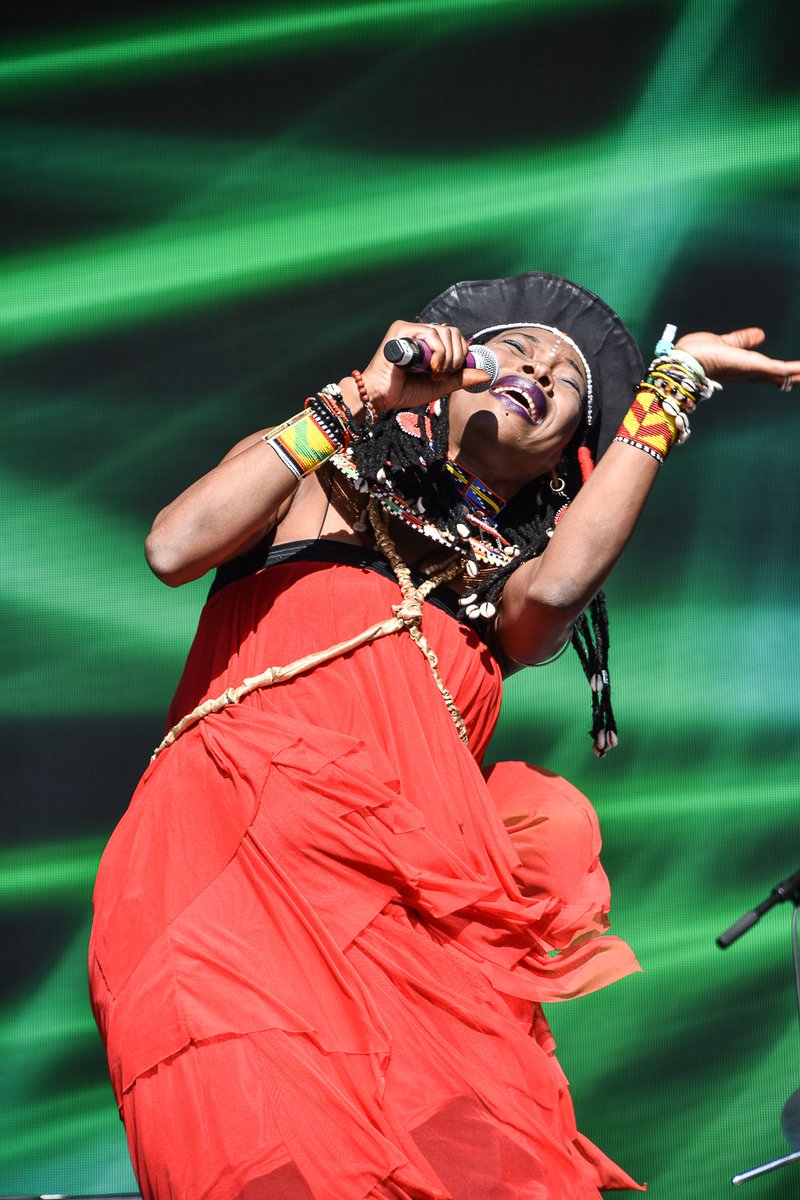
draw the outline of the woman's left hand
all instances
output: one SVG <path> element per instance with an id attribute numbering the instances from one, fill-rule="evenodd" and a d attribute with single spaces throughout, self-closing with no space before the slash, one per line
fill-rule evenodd
<path id="1" fill-rule="evenodd" d="M 771 358 L 754 349 L 765 341 L 765 331 L 756 327 L 749 327 L 721 335 L 708 332 L 698 332 L 685 335 L 676 341 L 676 348 L 688 352 L 702 364 L 710 378 L 718 381 L 733 380 L 757 380 L 772 383 L 787 391 L 795 384 L 800 384 L 800 360 L 784 361 Z"/>

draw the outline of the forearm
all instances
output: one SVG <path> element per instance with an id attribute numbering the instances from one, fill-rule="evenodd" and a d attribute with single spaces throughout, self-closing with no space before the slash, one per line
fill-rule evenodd
<path id="1" fill-rule="evenodd" d="M 631 537 L 660 467 L 656 460 L 636 447 L 615 442 L 604 454 L 597 467 L 564 514 L 543 554 L 520 567 L 510 578 L 503 594 L 497 621 L 497 635 L 505 654 L 520 663 L 541 661 L 562 645 L 574 622 L 604 584 Z"/>
<path id="2" fill-rule="evenodd" d="M 345 428 L 346 410 L 357 425 L 363 424 L 367 415 L 356 380 L 350 376 L 340 382 L 341 399 L 347 408 L 335 413 L 336 400 L 325 400 L 335 408 L 322 411 L 323 427 L 334 432 L 319 437 L 319 425 L 311 432 L 306 411 L 273 430 L 263 430 L 236 444 L 219 465 L 188 488 L 158 514 L 146 542 L 146 556 L 151 569 L 164 582 L 174 587 L 192 580 L 247 549 L 281 519 L 306 480 L 349 436 Z M 283 450 L 278 453 L 271 439 L 279 437 Z"/>
<path id="3" fill-rule="evenodd" d="M 281 507 L 292 498 L 299 481 L 282 462 L 260 434 L 255 434 L 246 444 L 236 448 L 215 468 L 193 484 L 157 515 L 144 549 L 151 569 L 165 583 L 176 586 L 200 577 L 208 570 L 231 557 L 253 537 L 267 532 L 274 523 Z"/>
<path id="4" fill-rule="evenodd" d="M 531 581 L 531 597 L 558 607 L 573 619 L 581 613 L 606 580 L 631 537 L 659 470 L 659 463 L 635 447 L 615 442 L 606 452 L 589 479 L 572 502 L 560 521 Z"/>

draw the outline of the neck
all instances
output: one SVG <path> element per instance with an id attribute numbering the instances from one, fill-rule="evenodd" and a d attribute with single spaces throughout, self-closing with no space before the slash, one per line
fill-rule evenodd
<path id="1" fill-rule="evenodd" d="M 505 505 L 505 500 L 476 473 L 465 467 L 463 463 L 451 457 L 446 464 L 448 472 L 468 507 L 481 516 L 491 521 L 495 520 Z"/>
<path id="2" fill-rule="evenodd" d="M 453 438 L 449 451 L 449 458 L 478 479 L 506 504 L 520 489 L 523 484 L 517 475 L 498 474 L 497 454 L 493 456 L 484 460 L 478 451 L 473 447 L 468 451 L 456 444 Z"/>

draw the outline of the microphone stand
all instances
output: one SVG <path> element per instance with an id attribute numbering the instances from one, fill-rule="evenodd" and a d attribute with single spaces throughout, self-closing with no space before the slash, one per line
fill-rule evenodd
<path id="1" fill-rule="evenodd" d="M 715 940 L 721 949 L 725 949 L 757 923 L 763 915 L 778 903 L 789 900 L 793 903 L 791 928 L 792 954 L 798 1013 L 800 1018 L 800 933 L 798 928 L 800 909 L 800 870 L 774 887 L 767 898 L 743 916 Z M 791 1150 L 789 1154 L 733 1176 L 731 1183 L 738 1185 L 776 1170 L 793 1162 L 800 1162 L 800 1088 L 785 1101 L 781 1115 L 781 1127 Z"/>

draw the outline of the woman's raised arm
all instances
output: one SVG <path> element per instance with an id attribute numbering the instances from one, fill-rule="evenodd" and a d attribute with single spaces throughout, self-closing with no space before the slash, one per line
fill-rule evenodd
<path id="1" fill-rule="evenodd" d="M 247 551 L 268 533 L 298 501 L 308 502 L 308 537 L 316 537 L 319 529 L 319 500 L 322 490 L 312 474 L 299 480 L 264 438 L 271 430 L 261 430 L 236 444 L 218 465 L 184 491 L 158 514 L 146 541 L 146 558 L 153 572 L 166 584 L 175 587 L 200 577 L 210 569 Z M 468 344 L 455 331 L 434 330 L 425 325 L 397 321 L 390 327 L 363 375 L 379 411 L 417 406 L 447 393 L 452 387 L 466 386 L 486 380 L 485 372 L 462 367 Z M 393 337 L 426 337 L 432 351 L 431 374 L 414 375 L 392 368 L 383 355 L 383 344 Z M 339 382 L 346 404 L 358 424 L 364 420 L 364 409 L 355 380 L 349 376 Z"/>
<path id="2" fill-rule="evenodd" d="M 502 651 L 517 663 L 536 663 L 554 654 L 570 635 L 573 624 L 605 582 L 629 540 L 660 468 L 657 460 L 636 446 L 617 442 L 606 450 L 593 472 L 563 515 L 543 555 L 525 564 L 509 578 L 499 606 L 495 630 Z M 714 380 L 762 380 L 787 390 L 800 381 L 800 361 L 775 360 L 754 350 L 765 340 L 762 329 L 748 328 L 720 336 L 706 332 L 689 334 L 679 340 L 675 347 L 695 357 Z"/>

